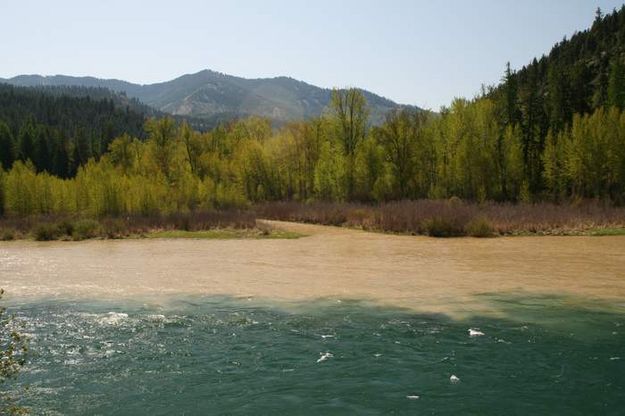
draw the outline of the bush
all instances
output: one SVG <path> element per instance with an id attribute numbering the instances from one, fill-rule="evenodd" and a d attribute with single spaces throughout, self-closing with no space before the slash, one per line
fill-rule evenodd
<path id="1" fill-rule="evenodd" d="M 0 240 L 3 241 L 11 241 L 15 239 L 15 231 L 11 229 L 4 229 L 1 234 L 0 236 Z"/>
<path id="2" fill-rule="evenodd" d="M 124 220 L 117 218 L 110 218 L 103 221 L 101 225 L 102 229 L 102 233 L 109 239 L 117 239 L 129 235 L 129 227 Z"/>
<path id="3" fill-rule="evenodd" d="M 93 238 L 98 236 L 101 228 L 99 222 L 89 219 L 84 219 L 76 222 L 74 226 L 73 231 L 72 238 L 77 241 L 87 239 Z"/>
<path id="4" fill-rule="evenodd" d="M 435 237 L 452 237 L 465 235 L 464 229 L 461 225 L 454 221 L 450 219 L 438 216 L 439 217 L 434 217 L 425 221 L 424 226 L 427 235 Z"/>
<path id="5" fill-rule="evenodd" d="M 34 231 L 34 236 L 35 240 L 40 241 L 48 241 L 55 240 L 59 238 L 59 228 L 54 224 L 44 223 L 37 226 Z"/>
<path id="6" fill-rule="evenodd" d="M 63 221 L 57 225 L 59 235 L 61 235 L 72 236 L 74 231 L 74 224 L 67 220 Z"/>
<path id="7" fill-rule="evenodd" d="M 481 238 L 492 237 L 496 234 L 493 226 L 491 224 L 486 218 L 480 217 L 472 220 L 467 224 L 466 228 L 466 232 L 469 236 Z"/>

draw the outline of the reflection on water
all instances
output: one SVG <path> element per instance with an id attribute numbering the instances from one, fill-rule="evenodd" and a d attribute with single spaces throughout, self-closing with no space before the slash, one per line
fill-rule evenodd
<path id="1" fill-rule="evenodd" d="M 12 308 L 31 337 L 31 360 L 19 381 L 26 389 L 21 403 L 31 406 L 32 414 L 117 414 L 142 415 L 197 414 L 461 414 L 497 415 L 506 414 L 621 414 L 625 401 L 625 317 L 621 311 L 604 312 L 565 306 L 566 298 L 524 298 L 489 296 L 481 301 L 501 307 L 510 318 L 474 316 L 459 321 L 444 315 L 417 313 L 409 310 L 377 306 L 361 302 L 328 300 L 298 305 L 287 310 L 240 299 L 209 297 L 178 297 L 163 305 L 128 302 L 28 302 Z M 470 336 L 469 329 L 482 332 L 484 336 Z"/>

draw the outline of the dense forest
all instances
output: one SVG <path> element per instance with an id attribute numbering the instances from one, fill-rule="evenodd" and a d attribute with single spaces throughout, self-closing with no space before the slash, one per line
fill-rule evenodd
<path id="1" fill-rule="evenodd" d="M 549 172 L 543 175 L 544 167 L 543 153 L 545 149 L 555 145 L 559 134 L 575 125 L 575 116 L 588 115 L 602 108 L 606 111 L 610 108 L 625 109 L 625 10 L 625 6 L 605 16 L 598 8 L 593 26 L 588 30 L 574 34 L 569 40 L 565 39 L 554 46 L 549 54 L 533 61 L 515 73 L 507 67 L 501 84 L 495 88 L 491 88 L 486 95 L 498 103 L 500 113 L 498 122 L 503 125 L 516 125 L 521 129 L 525 167 L 530 191 L 535 194 L 547 190 L 552 180 Z"/>
<path id="2" fill-rule="evenodd" d="M 8 215 L 28 215 L 42 213 L 87 213 L 91 215 L 150 214 L 246 206 L 252 203 L 279 200 L 380 202 L 394 200 L 457 197 L 473 201 L 546 201 L 563 202 L 591 198 L 622 204 L 625 200 L 625 7 L 604 17 L 599 11 L 592 28 L 557 44 L 549 54 L 516 72 L 507 67 L 500 85 L 488 89 L 472 100 L 458 99 L 438 114 L 409 108 L 390 112 L 380 126 L 371 126 L 366 100 L 358 89 L 335 90 L 325 116 L 272 128 L 270 120 L 253 117 L 225 124 L 204 133 L 168 117 L 153 118 L 144 123 L 143 116 L 115 106 L 110 100 L 44 95 L 4 86 L 0 93 L 0 148 L 4 170 L 0 175 L 0 206 Z"/>
<path id="3" fill-rule="evenodd" d="M 63 178 L 74 177 L 78 168 L 92 158 L 97 158 L 106 151 L 110 142 L 115 138 L 125 133 L 141 138 L 145 137 L 144 128 L 145 116 L 142 111 L 144 107 L 132 99 L 125 102 L 120 101 L 119 96 L 104 89 L 94 89 L 71 87 L 25 88 L 0 84 L 0 164 L 6 169 L 10 168 L 15 161 L 30 161 L 38 172 L 46 172 Z"/>

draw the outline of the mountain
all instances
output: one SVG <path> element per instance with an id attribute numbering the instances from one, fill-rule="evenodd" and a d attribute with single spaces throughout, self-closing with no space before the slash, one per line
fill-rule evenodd
<path id="1" fill-rule="evenodd" d="M 234 118 L 255 115 L 269 118 L 279 124 L 294 120 L 319 116 L 324 112 L 330 100 L 331 90 L 319 87 L 287 77 L 248 79 L 224 74 L 209 70 L 204 70 L 194 74 L 187 74 L 170 81 L 145 85 L 135 84 L 120 80 L 89 77 L 22 75 L 7 79 L 0 78 L 0 82 L 21 86 L 73 86 L 105 88 L 123 93 L 161 111 L 175 115 L 201 118 L 213 123 Z M 371 120 L 373 124 L 380 124 L 388 111 L 403 106 L 371 92 L 362 90 L 370 106 Z"/>

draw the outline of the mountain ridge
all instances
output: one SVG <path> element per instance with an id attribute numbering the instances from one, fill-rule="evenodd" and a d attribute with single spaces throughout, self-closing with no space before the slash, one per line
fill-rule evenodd
<path id="1" fill-rule="evenodd" d="M 185 74 L 171 80 L 149 84 L 139 84 L 117 79 L 107 79 L 90 76 L 49 75 L 25 74 L 5 79 L 0 77 L 0 82 L 18 86 L 74 86 L 108 88 L 113 91 L 122 92 L 158 110 L 175 115 L 202 118 L 215 123 L 235 118 L 254 115 L 268 118 L 279 124 L 300 119 L 306 119 L 322 115 L 325 111 L 330 100 L 332 89 L 320 87 L 286 76 L 280 76 L 269 78 L 244 78 L 205 69 L 195 73 Z M 417 107 L 398 103 L 369 91 L 360 88 L 369 104 L 372 124 L 378 124 L 382 122 L 386 113 L 396 108 Z"/>

